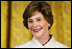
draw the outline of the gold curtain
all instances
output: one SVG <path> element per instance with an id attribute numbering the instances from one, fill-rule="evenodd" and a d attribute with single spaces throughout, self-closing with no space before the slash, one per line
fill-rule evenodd
<path id="1" fill-rule="evenodd" d="M 1 1 L 1 48 L 6 48 L 7 40 L 6 36 L 7 38 L 7 25 L 8 21 L 7 23 L 7 17 L 8 13 L 7 12 L 8 6 L 8 2 L 6 1 Z"/>
<path id="2" fill-rule="evenodd" d="M 9 31 L 10 35 L 10 40 L 9 41 L 11 42 L 7 43 L 8 39 L 7 41 L 7 36 L 9 36 L 7 33 L 7 32 L 9 29 L 6 28 L 9 26 L 8 23 L 8 7 L 9 9 L 8 4 L 10 2 L 6 1 L 1 1 L 1 48 L 7 48 L 7 44 L 9 44 L 9 48 L 13 48 L 15 45 L 19 45 L 24 43 L 28 41 L 32 38 L 32 35 L 29 30 L 24 27 L 23 22 L 23 18 L 22 17 L 23 13 L 27 6 L 31 1 L 11 1 L 12 5 L 11 3 L 11 15 L 10 24 L 11 22 L 10 28 L 10 33 Z M 55 40 L 56 40 L 60 42 L 69 47 L 71 47 L 71 1 L 45 1 L 51 5 L 53 15 L 54 21 L 54 23 L 50 30 L 49 29 L 49 34 L 52 34 L 54 36 Z"/>

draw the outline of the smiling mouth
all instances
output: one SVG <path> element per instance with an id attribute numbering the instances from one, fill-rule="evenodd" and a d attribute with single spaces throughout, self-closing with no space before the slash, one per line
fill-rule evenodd
<path id="1" fill-rule="evenodd" d="M 38 29 L 33 29 L 34 32 L 38 32 L 43 28 L 36 28 Z"/>

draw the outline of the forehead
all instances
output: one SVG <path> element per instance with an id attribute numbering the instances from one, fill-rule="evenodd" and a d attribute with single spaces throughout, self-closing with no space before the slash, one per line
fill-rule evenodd
<path id="1" fill-rule="evenodd" d="M 30 18 L 27 19 L 32 19 L 39 18 L 43 18 L 43 14 L 41 12 L 37 11 L 35 12 L 34 13 Z"/>

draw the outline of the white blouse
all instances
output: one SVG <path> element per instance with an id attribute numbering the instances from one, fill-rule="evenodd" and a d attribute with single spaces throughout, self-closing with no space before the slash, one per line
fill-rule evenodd
<path id="1" fill-rule="evenodd" d="M 68 47 L 59 42 L 55 40 L 53 36 L 52 37 L 47 44 L 44 45 L 44 46 L 38 42 L 35 38 L 36 37 L 31 38 L 33 39 L 27 42 L 17 46 L 17 45 L 13 48 L 68 48 Z"/>

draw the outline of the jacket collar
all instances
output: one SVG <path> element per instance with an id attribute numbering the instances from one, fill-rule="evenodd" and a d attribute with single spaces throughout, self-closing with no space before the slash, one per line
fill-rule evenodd
<path id="1" fill-rule="evenodd" d="M 53 36 L 53 35 L 50 34 L 50 36 L 52 36 L 48 43 L 47 42 L 44 46 L 36 40 L 34 36 L 33 35 L 32 42 L 36 47 L 43 47 L 48 48 L 53 46 L 55 42 L 55 40 Z"/>

